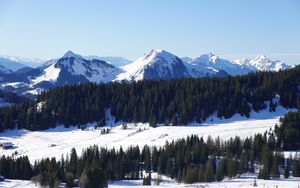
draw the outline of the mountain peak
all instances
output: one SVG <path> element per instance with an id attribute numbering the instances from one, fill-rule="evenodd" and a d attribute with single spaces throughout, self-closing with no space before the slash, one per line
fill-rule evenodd
<path id="1" fill-rule="evenodd" d="M 266 55 L 262 54 L 261 54 L 257 56 L 256 55 L 255 60 L 262 59 L 266 59 L 268 57 Z"/>
<path id="2" fill-rule="evenodd" d="M 76 54 L 70 50 L 68 51 L 64 54 L 63 58 L 67 58 L 72 57 L 82 59 L 82 57 L 80 55 Z"/>

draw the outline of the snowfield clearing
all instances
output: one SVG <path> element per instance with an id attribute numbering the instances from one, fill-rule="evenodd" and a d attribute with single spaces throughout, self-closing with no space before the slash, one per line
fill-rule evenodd
<path id="1" fill-rule="evenodd" d="M 155 181 L 152 181 L 152 186 L 150 187 L 166 187 L 170 188 L 172 187 L 181 188 L 185 187 L 192 188 L 236 188 L 240 187 L 245 188 L 253 188 L 253 186 L 254 180 L 257 176 L 253 174 L 247 174 L 240 177 L 241 178 L 230 179 L 224 180 L 220 182 L 206 183 L 183 184 L 179 184 L 177 183 L 173 180 L 169 181 L 170 180 L 162 178 L 162 182 L 159 186 L 155 186 Z M 279 179 L 269 180 L 264 180 L 258 179 L 256 180 L 257 186 L 259 188 L 297 188 L 300 178 L 294 178 L 284 179 L 283 177 Z M 140 187 L 148 187 L 146 186 L 142 186 L 142 180 L 129 181 L 123 180 L 124 181 L 120 181 L 112 182 L 109 186 L 109 187 L 113 188 Z"/>
<path id="2" fill-rule="evenodd" d="M 251 136 L 257 133 L 263 133 L 273 127 L 278 123 L 279 118 L 288 112 L 294 110 L 288 110 L 278 106 L 276 112 L 271 113 L 267 110 L 261 111 L 260 113 L 252 112 L 250 119 L 236 115 L 229 119 L 218 119 L 213 116 L 206 122 L 201 125 L 192 124 L 188 126 L 162 126 L 155 128 L 149 127 L 149 125 L 140 123 L 136 124 L 127 124 L 127 129 L 123 131 L 122 124 L 113 125 L 109 134 L 101 135 L 101 129 L 94 129 L 94 124 L 88 124 L 86 130 L 81 130 L 76 127 L 68 128 L 61 126 L 43 131 L 28 131 L 23 129 L 19 130 L 10 130 L 0 134 L 0 142 L 13 142 L 14 148 L 6 150 L 0 150 L 0 155 L 10 155 L 14 154 L 17 156 L 27 155 L 32 163 L 36 160 L 47 157 L 56 157 L 60 159 L 63 153 L 65 155 L 70 152 L 71 148 L 76 148 L 77 152 L 81 154 L 81 150 L 95 144 L 101 147 L 114 148 L 118 149 L 121 145 L 125 149 L 131 145 L 137 145 L 141 146 L 148 145 L 163 146 L 165 142 L 187 137 L 194 134 L 205 138 L 210 135 L 214 138 L 218 136 L 222 139 L 228 139 L 237 135 L 243 138 Z"/>
<path id="3" fill-rule="evenodd" d="M 156 179 L 156 173 L 153 173 L 152 187 L 173 188 L 171 187 L 182 188 L 186 187 L 189 188 L 236 188 L 240 187 L 245 188 L 252 188 L 253 186 L 254 180 L 257 176 L 253 174 L 248 174 L 244 175 L 239 178 L 231 179 L 226 179 L 220 182 L 206 183 L 182 184 L 178 184 L 176 181 L 164 176 L 161 176 L 161 181 L 160 185 L 155 185 Z M 266 180 L 257 179 L 256 182 L 258 188 L 297 188 L 300 178 L 294 178 L 284 179 L 282 176 L 280 179 Z M 30 181 L 20 180 L 7 180 L 4 182 L 0 182 L 0 187 L 11 188 L 41 188 L 41 186 Z M 121 181 L 110 182 L 108 188 L 122 188 L 137 187 L 135 188 L 142 187 L 150 187 L 142 185 L 142 180 L 123 180 Z"/>

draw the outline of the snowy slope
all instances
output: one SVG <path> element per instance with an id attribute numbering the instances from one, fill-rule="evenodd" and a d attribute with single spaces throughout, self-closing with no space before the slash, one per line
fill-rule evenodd
<path id="1" fill-rule="evenodd" d="M 269 59 L 264 55 L 259 55 L 253 59 L 249 61 L 244 62 L 244 65 L 248 65 L 253 67 L 254 68 L 258 71 L 276 71 L 283 70 L 289 68 L 289 66 L 280 61 L 277 60 L 273 61 Z"/>
<path id="2" fill-rule="evenodd" d="M 238 75 L 242 75 L 247 74 L 251 72 L 262 71 L 277 71 L 286 69 L 291 67 L 277 60 L 273 61 L 269 59 L 264 55 L 260 55 L 251 60 L 247 59 L 239 59 L 231 61 L 229 60 L 223 59 L 215 55 L 210 53 L 211 54 L 205 54 L 193 60 L 189 60 L 187 57 L 183 59 L 188 62 L 186 64 L 189 68 L 190 72 L 194 77 L 201 76 L 206 74 L 209 75 L 213 75 L 218 73 L 218 71 L 223 71 L 233 76 Z"/>
<path id="3" fill-rule="evenodd" d="M 35 184 L 34 182 L 26 180 L 13 180 L 7 179 L 3 182 L 0 182 L 0 187 L 3 188 L 36 188 L 34 187 L 39 188 L 40 188 L 42 187 L 38 185 L 40 184 Z"/>
<path id="4" fill-rule="evenodd" d="M 257 188 L 297 188 L 300 178 L 291 177 L 285 180 L 283 177 L 271 180 L 267 180 L 257 179 L 257 174 L 245 174 L 238 178 L 226 179 L 220 182 L 204 183 L 206 182 L 200 183 L 188 184 L 178 183 L 169 179 L 168 177 L 162 176 L 162 182 L 159 186 L 155 185 L 156 173 L 154 173 L 151 187 L 155 187 L 182 188 L 184 187 L 189 188 L 241 188 L 239 187 L 246 188 L 254 188 L 253 183 L 256 178 Z M 120 181 L 116 181 L 109 184 L 109 188 L 123 188 L 136 187 L 134 188 L 143 187 L 150 187 L 142 185 L 142 180 L 122 180 Z"/>
<path id="5" fill-rule="evenodd" d="M 121 71 L 120 69 L 113 66 L 103 61 L 94 59 L 92 60 L 87 60 L 79 55 L 72 52 L 73 51 L 68 51 L 63 57 L 46 62 L 41 68 L 44 72 L 42 74 L 32 79 L 32 84 L 36 84 L 40 83 L 44 81 L 55 83 L 59 82 L 66 83 L 79 82 L 95 82 L 99 83 L 104 82 L 108 82 L 114 79 Z"/>
<path id="6" fill-rule="evenodd" d="M 56 128 L 43 131 L 35 131 L 33 132 L 21 129 L 19 130 L 10 130 L 0 133 L 0 142 L 11 142 L 17 147 L 13 149 L 0 151 L 0 155 L 10 155 L 16 152 L 20 155 L 28 155 L 31 162 L 37 159 L 54 156 L 60 158 L 62 154 L 70 152 L 71 148 L 75 147 L 79 152 L 88 146 L 96 144 L 102 147 L 113 148 L 111 147 L 119 148 L 119 146 L 126 148 L 131 145 L 137 145 L 142 146 L 146 144 L 148 145 L 163 146 L 165 142 L 187 137 L 193 134 L 195 135 L 202 136 L 205 138 L 210 135 L 214 137 L 220 136 L 223 139 L 228 139 L 237 135 L 243 138 L 253 135 L 256 133 L 263 133 L 278 123 L 279 118 L 291 110 L 280 107 L 279 106 L 275 112 L 270 112 L 266 110 L 259 113 L 253 112 L 251 114 L 250 119 L 236 115 L 229 119 L 225 119 L 221 120 L 213 116 L 201 125 L 193 124 L 186 126 L 162 126 L 155 128 L 149 127 L 148 123 L 128 124 L 128 129 L 124 130 L 122 128 L 122 122 L 116 125 L 112 124 L 113 126 L 110 134 L 102 135 L 100 129 L 95 130 L 94 127 L 97 123 L 89 124 L 87 130 L 81 130 L 76 127 L 70 128 L 64 128 L 63 126 L 59 126 Z M 49 147 L 54 143 L 56 147 Z M 210 122 L 212 118 L 214 122 Z"/>
<path id="7" fill-rule="evenodd" d="M 177 78 L 190 77 L 189 73 L 188 73 L 187 69 L 181 59 L 174 55 L 164 50 L 155 49 L 151 50 L 151 51 L 132 63 L 128 65 L 123 66 L 122 68 L 124 72 L 117 76 L 117 80 L 121 80 L 136 81 L 146 79 L 172 79 Z"/>

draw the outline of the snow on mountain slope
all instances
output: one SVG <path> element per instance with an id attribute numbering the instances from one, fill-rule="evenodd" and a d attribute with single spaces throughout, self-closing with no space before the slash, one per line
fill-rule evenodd
<path id="1" fill-rule="evenodd" d="M 96 56 L 91 55 L 87 56 L 84 56 L 85 59 L 90 60 L 96 59 L 101 60 L 118 67 L 127 65 L 131 63 L 132 63 L 132 61 L 122 57 L 116 56 Z"/>
<path id="2" fill-rule="evenodd" d="M 255 58 L 249 61 L 249 65 L 250 65 L 256 68 L 256 70 L 261 71 L 276 71 L 283 70 L 289 68 L 289 66 L 280 61 L 277 60 L 273 61 L 269 59 L 264 55 L 260 55 Z"/>
<path id="3" fill-rule="evenodd" d="M 123 66 L 124 73 L 118 75 L 116 80 L 121 80 L 136 81 L 146 79 L 171 79 L 178 78 L 189 77 L 190 75 L 187 70 L 181 59 L 174 55 L 166 51 L 156 49 L 151 51 L 132 63 L 128 65 Z"/>
<path id="4" fill-rule="evenodd" d="M 69 51 L 61 58 L 52 60 L 45 63 L 40 69 L 43 69 L 43 73 L 37 77 L 31 80 L 33 84 L 37 84 L 45 81 L 54 83 L 61 82 L 59 83 L 93 82 L 98 82 L 96 83 L 104 82 L 108 82 L 114 79 L 121 71 L 120 69 L 113 66 L 103 61 L 94 59 L 90 60 L 86 60 L 81 55 L 75 54 L 71 51 Z"/>
<path id="5" fill-rule="evenodd" d="M 205 69 L 209 68 L 209 69 L 217 71 L 221 71 L 222 70 L 231 75 L 237 75 L 240 68 L 241 67 L 237 64 L 228 60 L 222 59 L 215 55 L 210 53 L 211 54 L 205 54 L 193 60 L 193 61 L 189 63 L 192 64 L 196 67 L 197 67 L 198 72 L 205 71 Z"/>
<path id="6" fill-rule="evenodd" d="M 227 72 L 221 68 L 220 67 L 221 62 L 218 61 L 223 61 L 216 56 L 212 54 L 207 54 L 200 56 L 200 57 L 193 60 L 191 59 L 187 62 L 185 62 L 186 67 L 187 67 L 189 72 L 192 77 L 210 77 L 212 76 L 217 77 L 221 77 L 228 76 L 228 72 Z M 226 61 L 227 64 L 221 66 L 223 67 L 228 66 L 229 68 L 228 64 Z M 185 60 L 188 60 L 188 58 L 185 58 Z M 218 64 L 218 65 L 215 64 L 219 63 Z"/>

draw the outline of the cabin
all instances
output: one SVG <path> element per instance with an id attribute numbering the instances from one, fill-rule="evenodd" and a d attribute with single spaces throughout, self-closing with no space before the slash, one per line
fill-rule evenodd
<path id="1" fill-rule="evenodd" d="M 10 142 L 2 142 L 4 143 L 0 143 L 0 147 L 3 149 L 9 149 L 13 148 L 13 144 Z"/>

